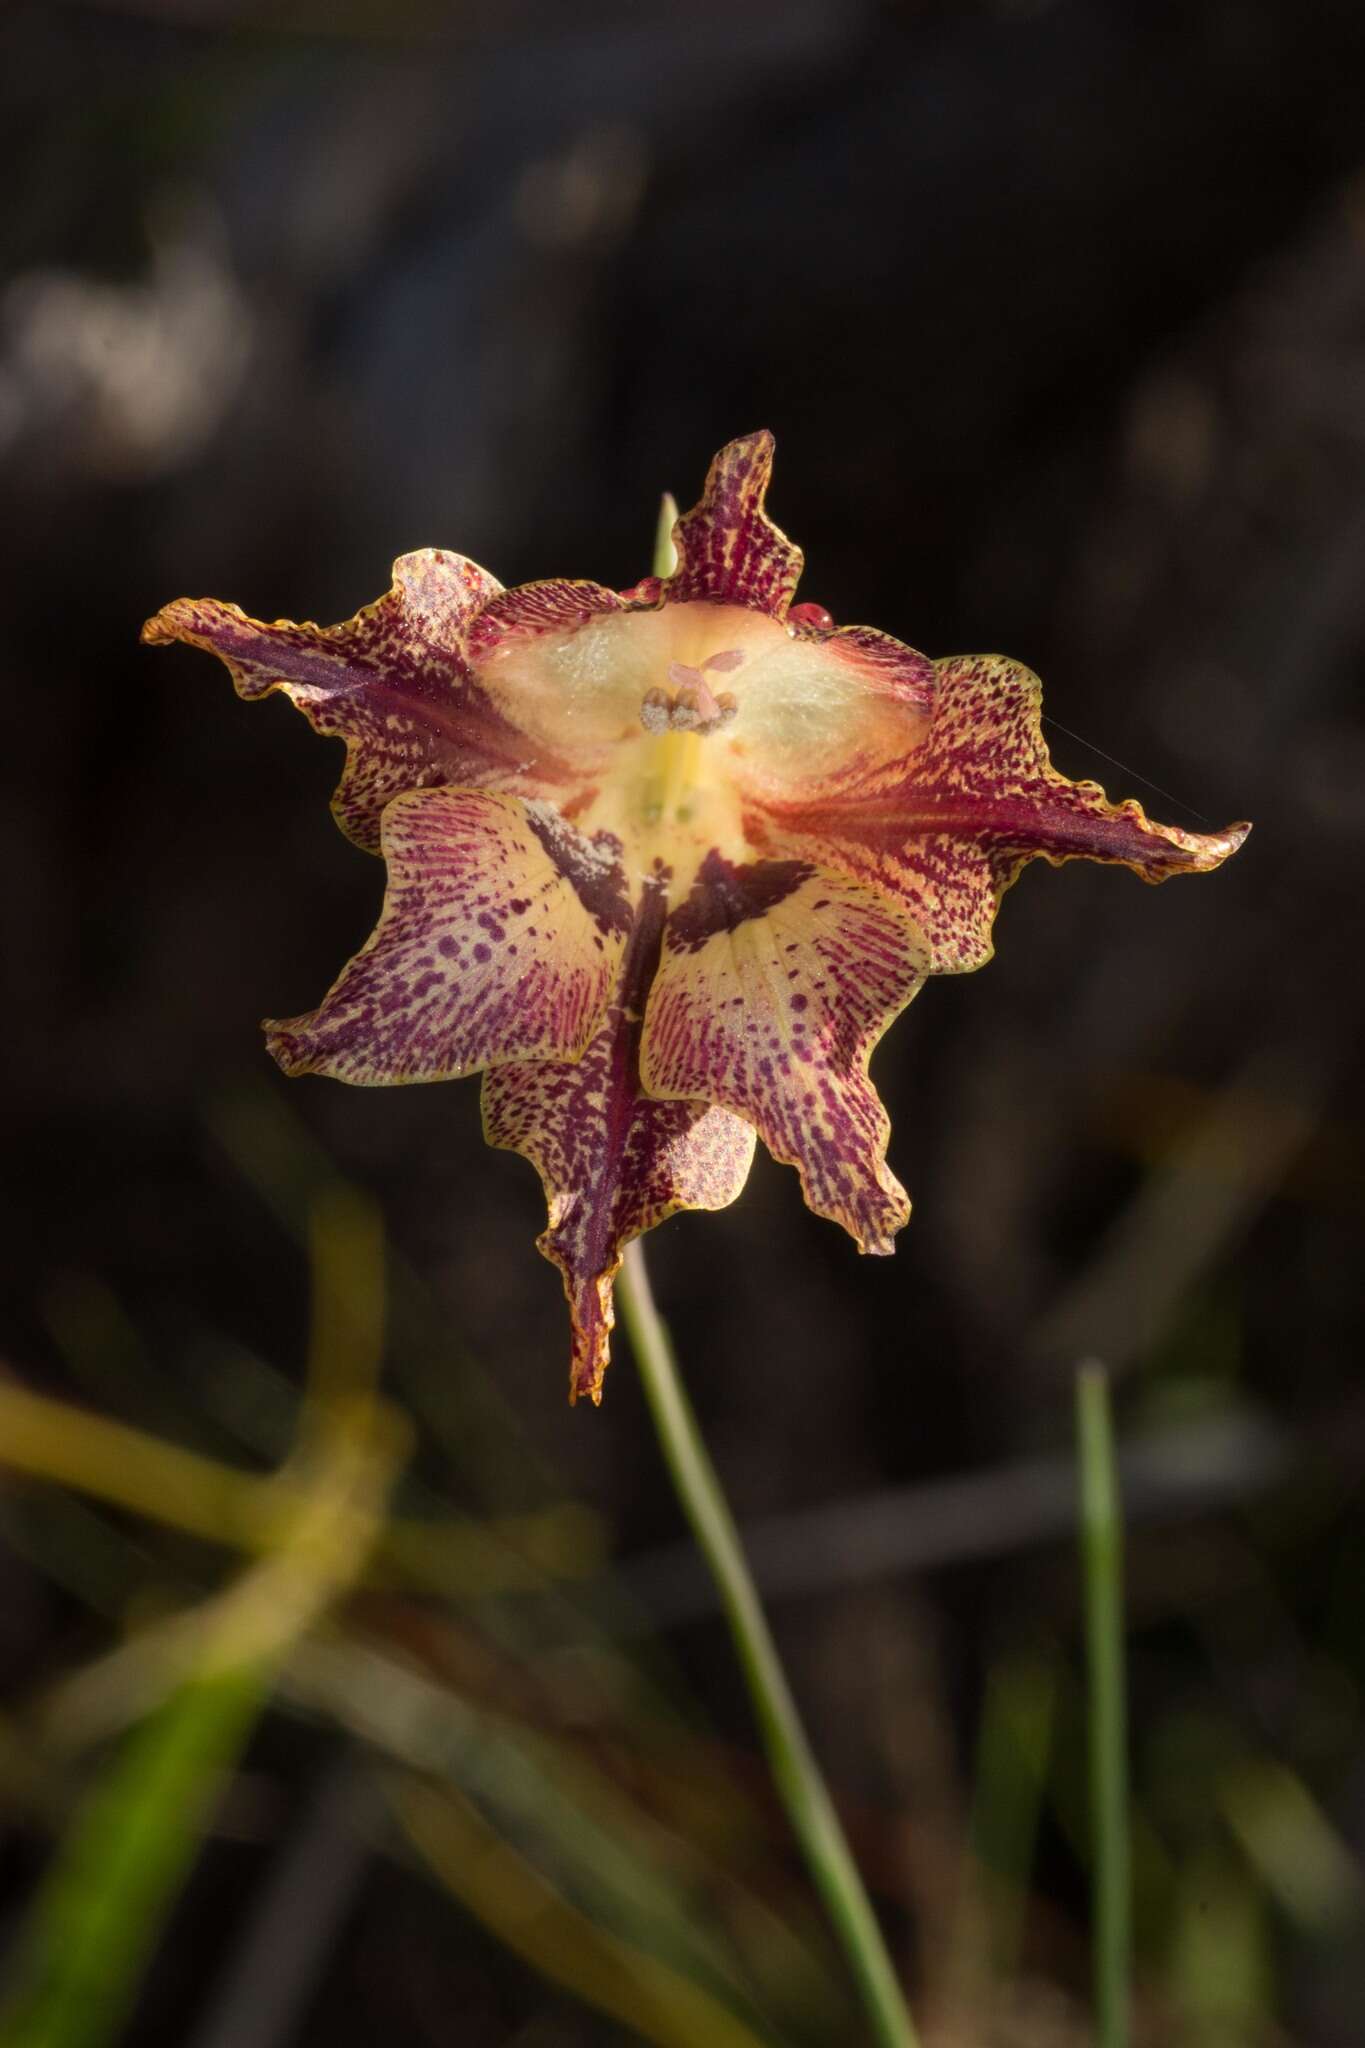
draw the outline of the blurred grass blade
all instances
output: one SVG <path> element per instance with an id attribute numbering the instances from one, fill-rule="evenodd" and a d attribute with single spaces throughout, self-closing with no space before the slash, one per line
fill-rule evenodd
<path id="1" fill-rule="evenodd" d="M 707 1991 L 666 1965 L 605 1931 L 574 1907 L 496 1835 L 464 1797 L 410 1780 L 398 1781 L 394 1800 L 412 1841 L 447 1888 L 506 1945 L 544 1975 L 659 2048 L 763 2048 L 773 2037 L 758 2035 Z"/>
<path id="2" fill-rule="evenodd" d="M 645 1953 L 757 2027 L 769 2008 L 828 2017 L 831 2034 L 845 2029 L 849 2012 L 841 1990 L 826 1974 L 822 1949 L 801 1943 L 750 1893 L 732 1867 L 641 1805 L 582 1749 L 481 1707 L 373 1648 L 337 1640 L 304 1644 L 291 1660 L 287 1676 L 292 1694 L 423 1776 L 437 1779 L 477 1803 L 488 1824 L 560 1895 L 570 1896 L 586 1918 L 632 1952 Z M 747 1917 L 762 1944 L 761 1954 L 737 1956 L 732 1930 Z"/>
<path id="3" fill-rule="evenodd" d="M 1095 1363 L 1079 1368 L 1076 1387 L 1081 1529 L 1089 1687 L 1088 1728 L 1097 2048 L 1126 2048 L 1130 2038 L 1131 1890 L 1128 1815 L 1126 1710 L 1124 1686 L 1121 1510 L 1106 1370 Z"/>
<path id="4" fill-rule="evenodd" d="M 493 1377 L 465 1347 L 449 1309 L 394 1247 L 385 1246 L 392 1365 L 407 1398 L 460 1475 L 463 1492 L 493 1513 L 536 1508 L 561 1491 L 561 1482 L 524 1431 L 520 1417 Z M 208 1109 L 207 1124 L 218 1144 L 281 1224 L 302 1241 L 315 1230 L 318 1207 L 354 1194 L 336 1164 L 285 1099 L 283 1091 L 254 1086 L 221 1099 Z"/>
<path id="5" fill-rule="evenodd" d="M 126 1725 L 148 1709 L 79 1807 L 28 1918 L 0 2022 L 2 2048 L 101 2048 L 118 2038 L 160 1930 L 214 1812 L 220 1787 L 268 1696 L 280 1659 L 361 1571 L 381 1527 L 384 1503 L 408 1439 L 394 1416 L 371 1403 L 354 1401 L 325 1415 L 310 1454 L 314 1473 L 275 1549 L 212 1599 L 132 1638 L 65 1684 L 47 1716 L 49 1732 L 79 1742 L 108 1724 Z"/>
<path id="6" fill-rule="evenodd" d="M 0 1465 L 81 1491 L 214 1542 L 240 1544 L 252 1523 L 262 1482 L 253 1474 L 161 1440 L 141 1430 L 93 1414 L 77 1406 L 0 1380 Z"/>
<path id="7" fill-rule="evenodd" d="M 678 556 L 672 533 L 679 516 L 677 501 L 670 491 L 662 494 L 656 527 L 652 565 L 653 575 L 662 578 L 671 577 L 677 570 Z"/>
<path id="8" fill-rule="evenodd" d="M 969 1839 L 970 1858 L 965 1871 L 949 1979 L 955 1998 L 970 2009 L 982 1991 L 1016 1976 L 1022 1948 L 1027 1891 L 1046 1786 L 1056 1707 L 1057 1677 L 1056 1666 L 1034 1656 L 1014 1656 L 997 1663 L 990 1676 L 983 1703 L 977 1745 Z"/>
<path id="9" fill-rule="evenodd" d="M 1267 2018 L 1275 2009 L 1275 1967 L 1266 1898 L 1243 1863 L 1227 1847 L 1207 1846 L 1192 1856 L 1181 1872 L 1173 1906 L 1167 1995 L 1198 2048 L 1242 2048 L 1267 2039 Z"/>
<path id="10" fill-rule="evenodd" d="M 0 2040 L 6 2048 L 100 2048 L 119 2039 L 159 1932 L 211 1823 L 224 1783 L 264 1703 L 268 1679 L 258 1664 L 220 1673 L 184 1686 L 131 1735 L 90 1792 L 69 1828 L 24 1930 L 8 1994 L 0 2010 Z"/>
<path id="11" fill-rule="evenodd" d="M 1258 1756 L 1232 1766 L 1222 1775 L 1217 1788 L 1218 1803 L 1246 1858 L 1284 1910 L 1306 1933 L 1318 1938 L 1343 1940 L 1365 1928 L 1365 1873 L 1301 1777 L 1274 1758 Z"/>

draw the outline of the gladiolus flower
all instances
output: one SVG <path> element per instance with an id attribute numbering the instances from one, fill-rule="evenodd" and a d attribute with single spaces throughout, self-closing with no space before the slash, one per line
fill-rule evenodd
<path id="1" fill-rule="evenodd" d="M 574 1327 L 570 1393 L 599 1399 L 612 1321 L 611 1291 L 625 1243 L 680 1208 L 722 1208 L 741 1192 L 757 1138 L 796 1170 L 810 1208 L 843 1224 L 864 1252 L 887 1253 L 910 1205 L 886 1163 L 889 1122 L 867 1075 L 871 1049 L 929 976 L 983 965 L 1001 896 L 1029 860 L 1087 858 L 1127 865 L 1148 882 L 1219 866 L 1250 828 L 1201 835 L 1164 825 L 1053 768 L 1041 734 L 1038 679 L 1000 655 L 932 659 L 870 627 L 838 627 L 819 605 L 792 603 L 803 557 L 763 511 L 774 444 L 766 432 L 730 443 L 713 462 L 700 503 L 675 525 L 676 570 L 623 591 L 557 578 L 507 590 L 469 560 L 435 549 L 401 557 L 389 593 L 341 626 L 258 622 L 225 602 L 179 599 L 146 624 L 148 642 L 185 641 L 219 655 L 244 699 L 283 690 L 317 730 L 346 741 L 346 763 L 332 808 L 343 831 L 389 866 L 380 923 L 313 1013 L 264 1025 L 280 1067 L 361 1084 L 437 1081 L 481 1071 L 487 1140 L 525 1154 L 541 1172 L 550 1214 L 539 1248 L 562 1270 Z"/>

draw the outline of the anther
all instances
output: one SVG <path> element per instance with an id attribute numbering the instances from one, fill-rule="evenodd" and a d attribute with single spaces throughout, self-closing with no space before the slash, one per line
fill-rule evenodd
<path id="1" fill-rule="evenodd" d="M 732 648 L 708 657 L 699 667 L 675 660 L 668 665 L 667 678 L 674 687 L 673 694 L 657 685 L 647 691 L 641 703 L 640 720 L 645 730 L 655 735 L 669 730 L 697 732 L 703 736 L 731 723 L 739 711 L 736 698 L 729 692 L 714 693 L 706 679 L 706 672 L 727 673 L 741 666 L 745 659 L 744 651 Z"/>
<path id="2" fill-rule="evenodd" d="M 669 730 L 672 723 L 673 701 L 670 693 L 655 685 L 646 694 L 639 709 L 642 727 L 651 734 L 661 734 Z"/>

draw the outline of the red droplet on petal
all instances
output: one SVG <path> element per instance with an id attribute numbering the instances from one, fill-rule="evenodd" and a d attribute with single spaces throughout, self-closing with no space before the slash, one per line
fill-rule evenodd
<path id="1" fill-rule="evenodd" d="M 815 603 L 802 603 L 790 607 L 787 617 L 790 622 L 800 626 L 822 631 L 832 630 L 835 624 L 832 614 L 824 607 Z"/>

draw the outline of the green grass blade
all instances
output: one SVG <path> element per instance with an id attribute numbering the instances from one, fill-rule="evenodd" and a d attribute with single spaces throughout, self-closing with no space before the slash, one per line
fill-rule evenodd
<path id="1" fill-rule="evenodd" d="M 163 1924 L 192 1866 L 226 1780 L 264 1703 L 268 1680 L 254 1665 L 197 1679 L 180 1687 L 124 1741 L 77 1809 L 22 1931 L 0 2020 L 1 2048 L 104 2048 L 120 2038 Z"/>
<path id="2" fill-rule="evenodd" d="M 1089 1701 L 1088 1710 L 1097 2048 L 1128 2048 L 1130 2036 L 1131 1901 L 1123 1628 L 1122 1523 L 1107 1374 L 1100 1365 L 1084 1365 L 1078 1372 L 1076 1393 Z"/>

